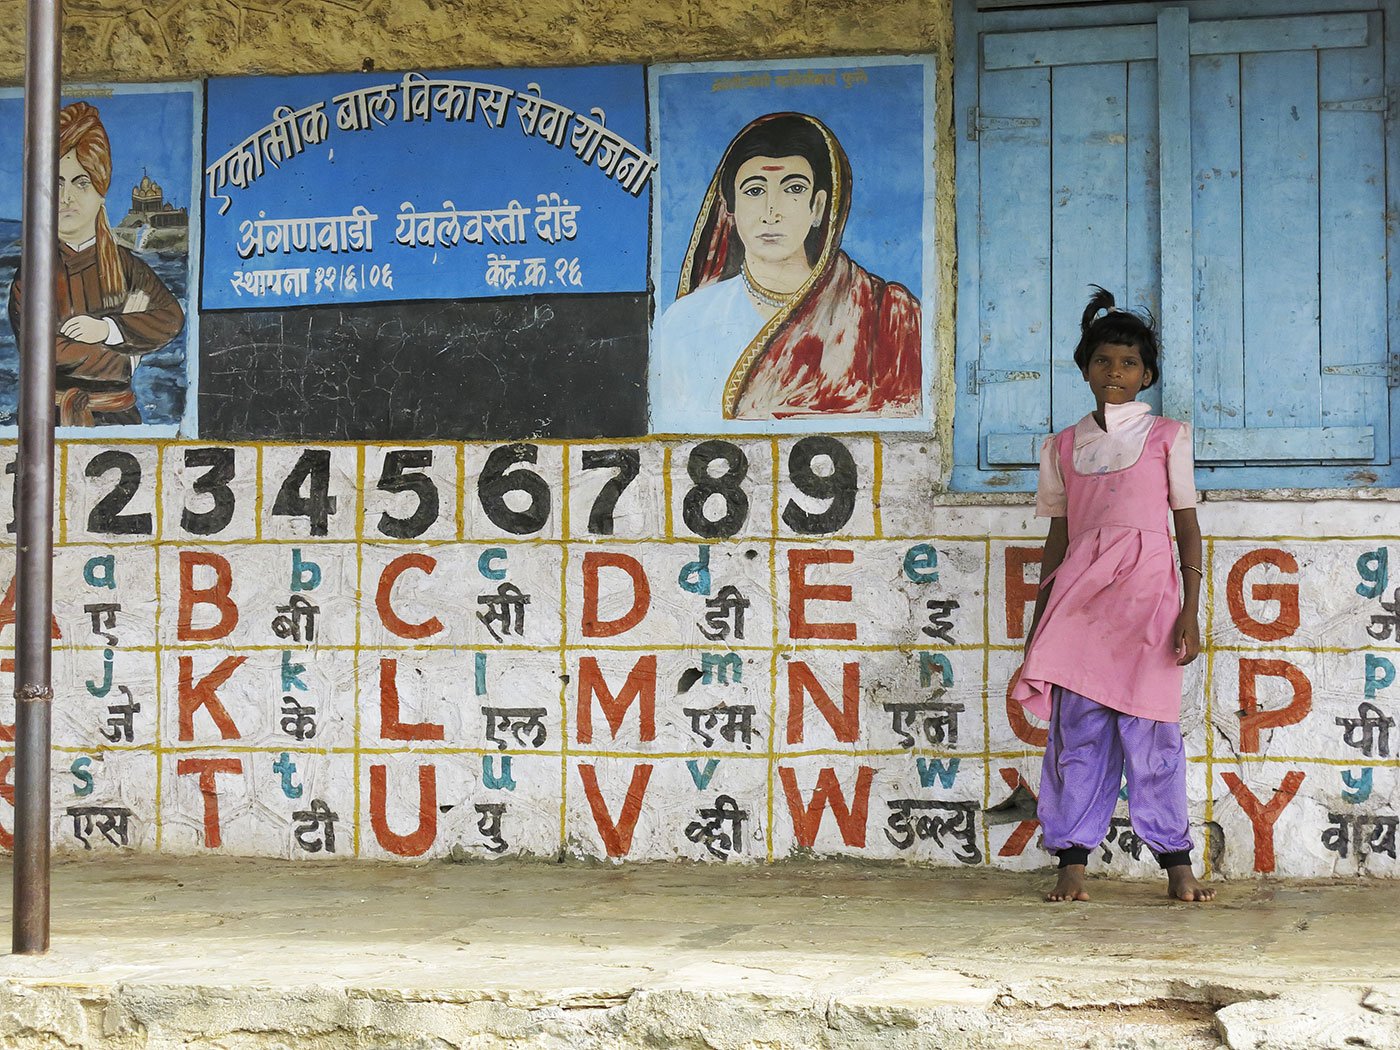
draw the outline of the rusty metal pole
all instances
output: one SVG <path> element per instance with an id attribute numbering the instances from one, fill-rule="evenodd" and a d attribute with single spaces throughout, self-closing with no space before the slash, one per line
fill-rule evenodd
<path id="1" fill-rule="evenodd" d="M 59 270 L 57 238 L 58 128 L 61 58 L 61 0 L 28 0 L 25 87 L 24 180 L 19 425 L 17 478 L 16 645 L 15 672 L 15 813 L 12 944 L 15 954 L 43 953 L 50 947 L 50 851 L 51 635 L 53 544 L 55 373 L 57 306 L 53 275 Z"/>

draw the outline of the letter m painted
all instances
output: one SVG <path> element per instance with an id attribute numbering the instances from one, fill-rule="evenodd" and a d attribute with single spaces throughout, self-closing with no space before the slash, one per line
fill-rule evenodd
<path id="1" fill-rule="evenodd" d="M 742 682 L 742 660 L 738 654 L 732 653 L 721 654 L 705 652 L 701 654 L 702 684 L 710 684 L 717 679 L 720 684 L 730 684 L 732 671 L 732 682 L 737 684 Z"/>

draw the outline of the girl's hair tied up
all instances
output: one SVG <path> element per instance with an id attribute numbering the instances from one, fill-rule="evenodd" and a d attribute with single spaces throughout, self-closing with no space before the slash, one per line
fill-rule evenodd
<path id="1" fill-rule="evenodd" d="M 1081 333 L 1086 335 L 1091 324 L 1097 319 L 1100 314 L 1112 311 L 1115 307 L 1115 301 L 1112 293 L 1097 285 L 1090 285 L 1094 293 L 1086 306 L 1081 319 Z"/>
<path id="2" fill-rule="evenodd" d="M 1154 383 L 1158 375 L 1158 361 L 1160 352 L 1153 317 L 1146 311 L 1130 311 L 1117 308 L 1112 294 L 1100 286 L 1092 285 L 1093 294 L 1083 313 L 1081 324 L 1081 337 L 1074 351 L 1074 362 L 1083 372 L 1088 368 L 1090 357 L 1097 346 L 1105 344 L 1118 344 L 1137 348 L 1148 374 L 1141 388 L 1146 389 Z"/>

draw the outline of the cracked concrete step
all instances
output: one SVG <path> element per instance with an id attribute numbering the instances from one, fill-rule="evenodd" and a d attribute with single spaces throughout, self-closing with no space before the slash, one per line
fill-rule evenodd
<path id="1" fill-rule="evenodd" d="M 641 990 L 613 1005 L 522 1006 L 500 998 L 459 1001 L 413 997 L 387 990 L 354 990 L 308 987 L 261 991 L 171 986 L 100 990 L 53 986 L 27 988 L 11 982 L 0 987 L 0 1039 L 5 1047 L 132 1050 L 172 1050 L 176 1047 L 245 1050 L 291 1047 L 325 1050 L 350 1046 L 372 1050 L 532 1047 L 589 1050 L 669 1047 L 673 1050 L 798 1050 L 802 1048 L 869 1048 L 873 1050 L 995 1050 L 1073 1046 L 1120 1050 L 1214 1050 L 1218 1045 L 1208 1008 L 1186 1002 L 1141 1007 L 1047 1010 L 996 1007 L 980 989 L 953 991 L 952 997 L 972 1000 L 968 1005 L 949 1005 L 928 988 L 915 988 L 916 998 L 904 1002 L 897 993 L 822 1003 L 778 994 L 741 994 L 711 990 L 698 993 L 678 988 Z"/>
<path id="2" fill-rule="evenodd" d="M 1039 898 L 1047 875 L 830 863 L 741 868 L 529 864 L 307 865 L 208 858 L 134 857 L 54 865 L 53 951 L 42 957 L 0 957 L 0 1047 L 128 1050 L 310 1048 L 477 1050 L 506 1047 L 710 1050 L 988 1050 L 1020 1047 L 1183 1050 L 1393 1047 L 1400 993 L 1400 883 L 1223 883 L 1219 901 L 1204 907 L 1169 901 L 1159 881 L 1093 880 L 1093 902 L 1047 906 Z"/>
<path id="3" fill-rule="evenodd" d="M 1288 991 L 1278 997 L 1231 1004 L 1217 1011 L 1217 1025 L 1229 1050 L 1315 1050 L 1319 1048 L 1382 1050 L 1400 1050 L 1400 984 L 1371 987 L 1360 992 L 1352 988 L 1314 988 Z"/>

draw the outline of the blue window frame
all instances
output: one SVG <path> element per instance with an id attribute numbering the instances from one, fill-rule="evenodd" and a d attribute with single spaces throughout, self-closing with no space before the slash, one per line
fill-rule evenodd
<path id="1" fill-rule="evenodd" d="M 1371 487 L 1400 485 L 1400 274 L 1389 276 L 1398 232 L 1385 218 L 1400 206 L 1400 164 L 1395 161 L 1395 123 L 1400 114 L 1400 0 L 1233 0 L 981 10 L 975 0 L 955 0 L 959 291 L 953 487 L 966 491 L 1033 490 L 1040 442 L 1094 407 L 1071 356 L 1089 283 L 1105 285 L 1124 306 L 1145 306 L 1161 320 L 1163 380 L 1147 394 L 1159 411 L 1194 425 L 1199 488 Z"/>

